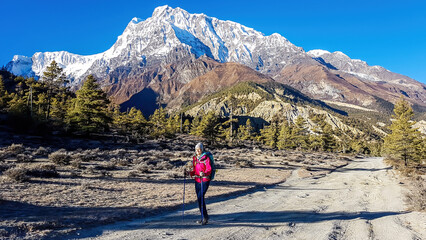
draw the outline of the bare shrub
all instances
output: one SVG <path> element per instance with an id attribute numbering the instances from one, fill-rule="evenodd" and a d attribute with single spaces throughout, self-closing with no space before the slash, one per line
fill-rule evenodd
<path id="1" fill-rule="evenodd" d="M 7 146 L 7 151 L 11 154 L 16 155 L 24 152 L 25 150 L 24 146 L 22 145 L 24 144 L 13 144 L 8 147 Z"/>
<path id="2" fill-rule="evenodd" d="M 160 157 L 166 158 L 170 158 L 175 156 L 175 155 L 174 153 L 169 151 L 170 150 L 165 150 L 162 152 L 160 152 Z"/>
<path id="3" fill-rule="evenodd" d="M 186 156 L 188 155 L 185 155 L 185 153 L 181 151 L 177 151 L 179 152 L 175 152 L 173 155 L 174 158 L 182 158 L 190 156 L 191 155 Z"/>
<path id="4" fill-rule="evenodd" d="M 137 171 L 130 171 L 128 174 L 128 178 L 132 178 L 139 177 L 139 175 Z"/>
<path id="5" fill-rule="evenodd" d="M 59 177 L 59 174 L 56 170 L 56 166 L 52 164 L 41 164 L 33 166 L 27 170 L 27 175 L 34 177 L 45 178 L 52 178 Z"/>
<path id="6" fill-rule="evenodd" d="M 72 161 L 78 161 L 76 160 L 81 161 L 82 161 L 82 155 L 84 154 L 80 153 L 74 153 L 70 154 Z"/>
<path id="7" fill-rule="evenodd" d="M 27 169 L 20 167 L 17 167 L 9 169 L 3 173 L 9 178 L 15 181 L 20 182 L 24 182 L 29 180 L 30 179 L 28 175 L 27 174 Z"/>
<path id="8" fill-rule="evenodd" d="M 55 221 L 47 221 L 31 222 L 27 222 L 20 224 L 18 224 L 18 228 L 23 230 L 27 232 L 36 232 L 46 230 L 55 229 L 59 227 L 60 226 L 59 222 L 54 220 Z"/>
<path id="9" fill-rule="evenodd" d="M 100 170 L 115 170 L 116 168 L 116 163 L 112 161 L 108 162 L 107 162 L 96 166 L 95 169 Z"/>
<path id="10" fill-rule="evenodd" d="M 312 159 L 306 159 L 305 161 L 304 159 L 302 163 L 308 165 L 316 165 L 317 163 L 318 162 Z"/>
<path id="11" fill-rule="evenodd" d="M 96 173 L 95 168 L 96 167 L 90 166 L 86 168 L 85 173 L 88 174 L 95 174 Z"/>
<path id="12" fill-rule="evenodd" d="M 133 154 L 134 155 L 138 154 L 138 151 L 136 150 L 127 150 L 126 152 L 129 154 Z"/>
<path id="13" fill-rule="evenodd" d="M 174 179 L 182 177 L 184 175 L 177 173 L 179 172 L 171 172 L 167 173 L 167 175 L 168 178 L 173 178 Z"/>
<path id="14" fill-rule="evenodd" d="M 236 167 L 239 168 L 253 168 L 254 166 L 254 165 L 252 161 L 243 159 L 244 160 L 238 160 L 235 164 Z"/>
<path id="15" fill-rule="evenodd" d="M 102 177 L 112 177 L 112 173 L 108 172 L 110 171 L 105 170 L 101 170 L 100 173 Z"/>
<path id="16" fill-rule="evenodd" d="M 174 167 L 170 162 L 166 161 L 161 161 L 163 162 L 158 163 L 156 167 L 157 170 L 170 170 L 174 168 Z"/>
<path id="17" fill-rule="evenodd" d="M 101 151 L 99 147 L 98 148 L 90 149 L 91 153 L 96 155 L 100 153 Z"/>
<path id="18" fill-rule="evenodd" d="M 285 166 L 289 165 L 289 162 L 285 161 L 280 162 L 281 165 L 287 165 Z"/>
<path id="19" fill-rule="evenodd" d="M 28 154 L 19 154 L 16 156 L 17 162 L 22 163 L 26 163 L 34 161 L 32 160 L 34 159 L 32 155 Z"/>
<path id="20" fill-rule="evenodd" d="M 61 165 L 67 165 L 69 164 L 71 160 L 71 156 L 66 152 L 62 150 L 58 150 L 58 151 L 52 153 L 48 155 L 49 160 L 56 164 Z"/>
<path id="21" fill-rule="evenodd" d="M 79 156 L 81 160 L 81 161 L 86 162 L 94 161 L 98 161 L 99 159 L 97 155 L 98 154 L 94 154 L 89 152 L 86 152 L 82 154 L 79 154 Z"/>
<path id="22" fill-rule="evenodd" d="M 129 160 L 124 158 L 119 158 L 121 159 L 116 159 L 115 161 L 116 165 L 121 166 L 128 166 L 130 165 L 130 161 Z"/>
<path id="23" fill-rule="evenodd" d="M 140 163 L 142 164 L 138 164 L 136 167 L 136 170 L 140 172 L 141 173 L 149 173 L 151 172 L 150 170 L 150 166 L 149 168 L 148 164 L 144 163 Z"/>
<path id="24" fill-rule="evenodd" d="M 127 157 L 128 161 L 132 163 L 137 159 L 138 159 L 138 156 L 136 155 L 131 155 Z"/>
<path id="25" fill-rule="evenodd" d="M 14 165 L 12 164 L 4 163 L 0 163 L 0 172 L 3 172 L 9 169 L 14 167 Z"/>
<path id="26" fill-rule="evenodd" d="M 80 185 L 80 189 L 83 190 L 88 190 L 92 188 L 89 181 L 82 181 Z"/>
<path id="27" fill-rule="evenodd" d="M 144 163 L 149 160 L 149 157 L 139 157 L 132 162 L 137 165 L 143 163 Z"/>
<path id="28" fill-rule="evenodd" d="M 70 173 L 70 177 L 80 177 L 81 176 L 79 172 L 77 171 L 71 170 Z"/>
<path id="29" fill-rule="evenodd" d="M 51 151 L 51 149 L 49 147 L 47 148 L 41 146 L 36 150 L 35 150 L 33 154 L 36 156 L 47 156 Z"/>
<path id="30" fill-rule="evenodd" d="M 72 167 L 76 169 L 82 169 L 82 161 L 78 159 L 74 160 L 73 160 L 70 162 Z"/>
<path id="31" fill-rule="evenodd" d="M 0 239 L 12 239 L 8 231 L 4 229 L 0 229 Z M 1 203 L 1 199 L 0 201 Z"/>
<path id="32" fill-rule="evenodd" d="M 141 156 L 145 156 L 147 152 L 143 150 L 142 150 L 140 151 L 139 151 L 138 155 Z"/>
<path id="33" fill-rule="evenodd" d="M 118 157 L 124 157 L 126 154 L 126 150 L 124 149 L 116 149 L 112 151 L 111 150 L 110 155 L 112 155 Z"/>
<path id="34" fill-rule="evenodd" d="M 2 150 L 0 150 L 0 161 L 4 161 L 5 160 L 9 157 L 10 153 L 7 152 L 7 149 L 6 151 Z"/>

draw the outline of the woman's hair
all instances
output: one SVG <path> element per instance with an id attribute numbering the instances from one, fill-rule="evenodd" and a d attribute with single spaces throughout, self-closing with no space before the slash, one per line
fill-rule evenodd
<path id="1" fill-rule="evenodd" d="M 202 153 L 203 151 L 204 153 L 204 148 L 202 143 L 200 142 L 196 144 L 195 149 L 195 150 L 200 149 Z"/>

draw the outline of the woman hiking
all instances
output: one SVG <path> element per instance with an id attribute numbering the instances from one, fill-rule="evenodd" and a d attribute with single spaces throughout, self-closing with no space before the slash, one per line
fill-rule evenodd
<path id="1" fill-rule="evenodd" d="M 210 177 L 212 170 L 211 160 L 204 150 L 203 143 L 198 143 L 195 147 L 195 151 L 196 155 L 193 158 L 193 169 L 190 173 L 190 177 L 195 177 L 195 188 L 197 196 L 199 209 L 202 217 L 200 221 L 196 222 L 204 225 L 208 223 L 209 218 L 206 207 L 205 199 L 205 195 L 210 183 Z"/>

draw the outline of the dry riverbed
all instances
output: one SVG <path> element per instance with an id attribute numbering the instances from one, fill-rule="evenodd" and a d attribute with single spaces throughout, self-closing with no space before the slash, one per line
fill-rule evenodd
<path id="1" fill-rule="evenodd" d="M 116 144 L 106 141 L 65 139 L 45 141 L 38 139 L 28 138 L 18 144 L 11 144 L 12 138 L 3 138 L 10 142 L 0 142 L 0 208 L 0 239 L 35 239 L 59 237 L 84 228 L 92 227 L 123 220 L 155 215 L 160 212 L 181 208 L 184 179 L 182 173 L 185 166 L 191 159 L 194 146 L 198 140 L 190 136 L 179 136 L 178 140 L 150 140 L 138 145 Z M 264 149 L 254 145 L 229 148 L 211 148 L 218 170 L 215 180 L 208 192 L 208 199 L 213 200 L 219 198 L 246 193 L 258 188 L 285 182 L 296 168 L 300 178 L 320 178 L 351 161 L 347 156 L 321 153 L 305 153 Z M 195 202 L 193 180 L 186 178 L 186 203 Z"/>

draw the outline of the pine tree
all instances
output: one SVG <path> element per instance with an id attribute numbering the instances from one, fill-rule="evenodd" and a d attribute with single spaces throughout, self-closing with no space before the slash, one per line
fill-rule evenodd
<path id="1" fill-rule="evenodd" d="M 224 135 L 226 136 L 226 139 L 230 139 L 232 142 L 234 135 L 234 123 L 237 122 L 238 122 L 238 120 L 233 118 L 233 111 L 236 106 L 236 98 L 230 92 L 228 95 L 227 103 L 230 109 L 229 118 L 229 120 L 224 123 L 222 127 L 224 127 L 227 125 L 229 125 L 229 133 Z"/>
<path id="2" fill-rule="evenodd" d="M 249 118 L 248 118 L 245 125 L 241 125 L 238 129 L 238 135 L 239 139 L 244 140 L 253 140 L 254 138 L 253 133 L 254 135 L 254 129 Z"/>
<path id="3" fill-rule="evenodd" d="M 279 121 L 278 117 L 275 116 L 271 121 L 271 123 L 269 126 L 263 127 L 265 128 L 261 130 L 261 135 L 263 139 L 265 145 L 276 148 L 279 134 L 280 127 L 279 129 Z"/>
<path id="4" fill-rule="evenodd" d="M 203 117 L 197 129 L 197 133 L 202 137 L 206 138 L 210 143 L 214 143 L 219 136 L 220 132 L 221 128 L 220 130 L 221 125 L 218 117 L 212 110 L 205 115 Z"/>
<path id="5" fill-rule="evenodd" d="M 187 119 L 186 119 L 183 124 L 183 133 L 188 133 L 190 132 L 190 128 L 191 124 L 189 120 Z"/>
<path id="6" fill-rule="evenodd" d="M 365 136 L 360 134 L 356 134 L 350 141 L 350 146 L 351 152 L 364 154 L 366 151 L 366 143 Z"/>
<path id="7" fill-rule="evenodd" d="M 286 149 L 291 149 L 295 147 L 292 136 L 292 127 L 289 122 L 285 119 L 281 124 L 279 134 L 277 146 L 279 150 Z"/>
<path id="8" fill-rule="evenodd" d="M 9 101 L 9 105 L 8 112 L 16 116 L 26 116 L 29 111 L 26 99 L 22 98 L 22 97 L 15 93 L 12 93 L 11 95 L 12 99 Z"/>
<path id="9" fill-rule="evenodd" d="M 116 104 L 113 108 L 112 113 L 112 120 L 113 118 L 112 124 L 119 132 L 121 134 L 127 134 L 128 132 L 128 121 L 127 114 L 120 111 L 120 107 L 117 105 Z"/>
<path id="10" fill-rule="evenodd" d="M 43 92 L 36 95 L 36 99 L 34 102 L 35 106 L 33 106 L 37 109 L 34 109 L 38 112 L 36 112 L 39 117 L 45 119 L 46 114 L 47 110 L 48 101 L 47 98 L 47 93 Z"/>
<path id="11" fill-rule="evenodd" d="M 76 91 L 76 97 L 73 101 L 72 107 L 70 109 L 68 116 L 69 122 L 74 129 L 80 130 L 86 133 L 101 132 L 107 130 L 109 125 L 112 121 L 111 114 L 109 111 L 108 105 L 110 102 L 107 97 L 105 92 L 101 90 L 95 79 L 91 74 L 86 79 L 83 85 L 80 89 Z"/>
<path id="12" fill-rule="evenodd" d="M 59 91 L 62 86 L 65 87 L 65 84 L 68 82 L 66 78 L 62 68 L 58 66 L 58 64 L 53 60 L 50 65 L 46 68 L 46 70 L 43 74 L 41 80 L 42 81 L 46 84 L 47 90 L 47 101 L 46 120 L 49 120 L 50 116 L 51 107 L 52 99 Z"/>
<path id="13" fill-rule="evenodd" d="M 139 110 L 134 107 L 132 107 L 127 115 L 130 121 L 130 130 L 135 131 L 141 133 L 145 132 L 145 128 L 147 123 L 147 121 L 140 110 Z"/>
<path id="14" fill-rule="evenodd" d="M 392 158 L 404 161 L 405 166 L 407 166 L 409 161 L 419 161 L 425 157 L 422 153 L 422 145 L 424 141 L 419 131 L 412 126 L 416 123 L 412 119 L 414 115 L 412 108 L 409 104 L 403 97 L 395 104 L 394 111 L 393 121 L 390 127 L 391 133 L 386 136 L 384 144 L 385 152 Z"/>
<path id="15" fill-rule="evenodd" d="M 8 97 L 8 93 L 5 88 L 3 80 L 3 76 L 1 74 L 0 76 L 0 110 L 5 108 L 7 107 Z"/>
<path id="16" fill-rule="evenodd" d="M 130 137 L 129 141 L 134 141 L 138 143 L 143 135 L 146 133 L 146 128 L 147 122 L 141 111 L 137 109 L 133 106 L 128 113 L 123 115 L 124 124 L 126 133 L 125 132 L 126 135 L 130 134 L 131 139 Z"/>
<path id="17" fill-rule="evenodd" d="M 180 132 L 180 117 L 179 113 L 168 119 L 167 128 L 167 132 L 171 134 L 172 135 L 176 134 L 176 133 Z"/>
<path id="18" fill-rule="evenodd" d="M 322 128 L 321 141 L 322 139 L 322 150 L 325 151 L 333 152 L 336 149 L 337 145 L 335 137 L 334 137 L 332 128 L 330 124 L 326 123 L 325 123 Z"/>
<path id="19" fill-rule="evenodd" d="M 200 132 L 198 130 L 200 123 L 201 120 L 200 119 L 197 115 L 196 117 L 194 117 L 193 121 L 192 121 L 190 130 L 190 134 L 198 136 L 200 135 Z"/>
<path id="20" fill-rule="evenodd" d="M 299 116 L 298 116 L 296 120 L 295 124 L 292 130 L 292 138 L 294 142 L 295 147 L 298 149 L 307 149 L 308 145 L 308 140 L 307 131 L 305 127 L 305 121 L 303 117 Z"/>
<path id="21" fill-rule="evenodd" d="M 313 133 L 309 135 L 309 148 L 314 151 L 319 151 L 321 148 L 322 150 L 323 142 L 321 136 L 322 135 L 322 131 L 320 127 L 317 123 L 312 129 Z M 315 124 L 315 121 L 314 122 Z"/>
<path id="22" fill-rule="evenodd" d="M 156 109 L 154 113 L 150 117 L 150 118 L 149 122 L 151 127 L 150 132 L 151 136 L 154 137 L 166 136 L 167 132 L 167 114 L 163 107 L 159 107 L 161 108 Z"/>
<path id="23" fill-rule="evenodd" d="M 56 96 L 52 98 L 51 109 L 51 115 L 53 119 L 57 120 L 58 123 L 62 124 L 65 120 L 67 112 L 71 105 L 71 98 L 67 92 L 66 91 L 62 91 L 55 95 Z"/>
<path id="24" fill-rule="evenodd" d="M 238 119 L 231 117 L 223 123 L 222 122 L 221 130 L 221 134 L 220 134 L 222 138 L 228 140 L 232 141 L 233 140 L 233 136 L 235 136 L 234 131 L 234 126 L 233 128 L 235 122 L 238 122 Z M 237 131 L 238 133 L 238 128 Z"/>

